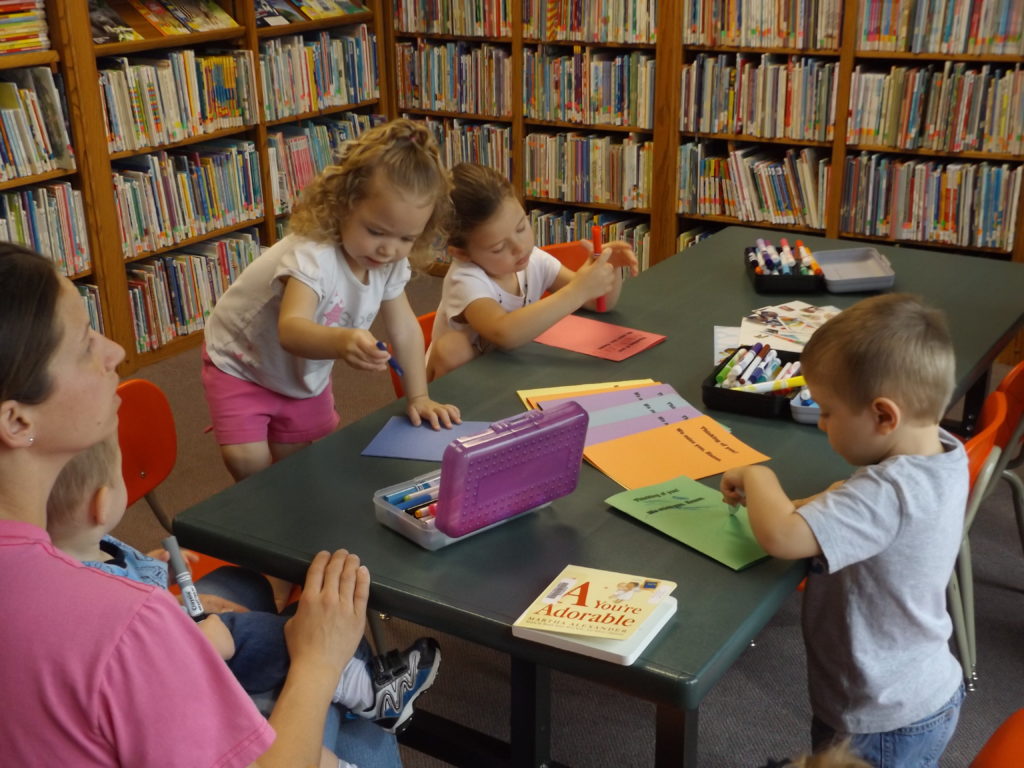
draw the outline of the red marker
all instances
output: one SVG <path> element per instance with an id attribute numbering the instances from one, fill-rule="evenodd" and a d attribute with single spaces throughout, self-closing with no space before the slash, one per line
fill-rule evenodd
<path id="1" fill-rule="evenodd" d="M 602 248 L 602 233 L 600 225 L 593 225 L 591 238 L 593 245 L 595 254 L 600 255 Z M 606 300 L 604 296 L 600 296 L 595 301 L 595 310 L 600 313 L 606 312 Z"/>

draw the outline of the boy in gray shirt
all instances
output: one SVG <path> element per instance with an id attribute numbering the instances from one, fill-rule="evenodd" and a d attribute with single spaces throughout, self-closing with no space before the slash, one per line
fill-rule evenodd
<path id="1" fill-rule="evenodd" d="M 941 314 L 907 295 L 894 294 L 865 299 L 829 321 L 812 336 L 801 357 L 802 370 L 821 411 L 819 423 L 836 453 L 859 468 L 850 478 L 809 499 L 794 501 L 787 496 L 774 473 L 765 466 L 748 466 L 726 472 L 720 486 L 729 503 L 746 502 L 754 535 L 768 553 L 781 558 L 812 558 L 803 605 L 803 632 L 807 651 L 813 746 L 816 751 L 849 736 L 853 750 L 876 766 L 918 768 L 936 765 L 955 729 L 963 694 L 960 666 L 948 648 L 952 625 L 946 607 L 946 589 L 958 552 L 969 485 L 966 455 L 961 443 L 938 426 L 953 390 L 954 359 L 950 335 Z"/>

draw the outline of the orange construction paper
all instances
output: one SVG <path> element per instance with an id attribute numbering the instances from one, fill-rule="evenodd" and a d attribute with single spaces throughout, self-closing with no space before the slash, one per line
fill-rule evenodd
<path id="1" fill-rule="evenodd" d="M 624 487 L 631 490 L 667 481 L 684 474 L 695 480 L 723 472 L 731 468 L 764 461 L 770 458 L 742 442 L 709 416 L 703 416 L 589 446 L 584 451 L 584 457 L 602 472 Z"/>

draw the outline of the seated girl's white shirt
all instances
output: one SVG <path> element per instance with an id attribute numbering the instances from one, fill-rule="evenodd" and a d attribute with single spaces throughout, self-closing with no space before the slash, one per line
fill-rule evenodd
<path id="1" fill-rule="evenodd" d="M 539 300 L 555 281 L 562 266 L 557 259 L 541 249 L 534 247 L 526 268 L 516 274 L 522 295 L 511 294 L 500 287 L 481 267 L 470 261 L 453 260 L 443 284 L 442 296 L 433 327 L 432 338 L 437 339 L 443 334 L 453 331 L 463 333 L 475 348 L 479 348 L 479 334 L 467 323 L 457 319 L 472 302 L 486 297 L 497 302 L 507 311 L 512 311 Z"/>
<path id="2" fill-rule="evenodd" d="M 381 303 L 399 297 L 411 275 L 408 260 L 403 260 L 369 271 L 367 285 L 356 279 L 337 246 L 314 241 L 293 234 L 285 237 L 258 257 L 239 277 L 217 303 L 206 325 L 205 343 L 211 361 L 224 372 L 293 398 L 309 398 L 320 394 L 329 384 L 334 360 L 312 360 L 291 354 L 281 346 L 278 325 L 282 297 L 287 278 L 297 279 L 312 289 L 319 299 L 314 319 L 320 326 L 368 329 L 378 313 Z"/>

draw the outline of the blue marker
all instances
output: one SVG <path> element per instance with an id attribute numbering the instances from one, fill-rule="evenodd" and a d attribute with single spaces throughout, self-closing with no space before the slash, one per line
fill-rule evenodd
<path id="1" fill-rule="evenodd" d="M 388 364 L 399 377 L 404 377 L 404 372 L 400 365 L 392 355 L 388 360 Z M 379 350 L 387 351 L 387 347 L 383 341 L 378 341 L 376 345 Z"/>
<path id="2" fill-rule="evenodd" d="M 387 503 L 393 503 L 406 500 L 415 494 L 438 487 L 440 482 L 440 476 L 400 490 L 387 495 L 384 498 Z"/>

